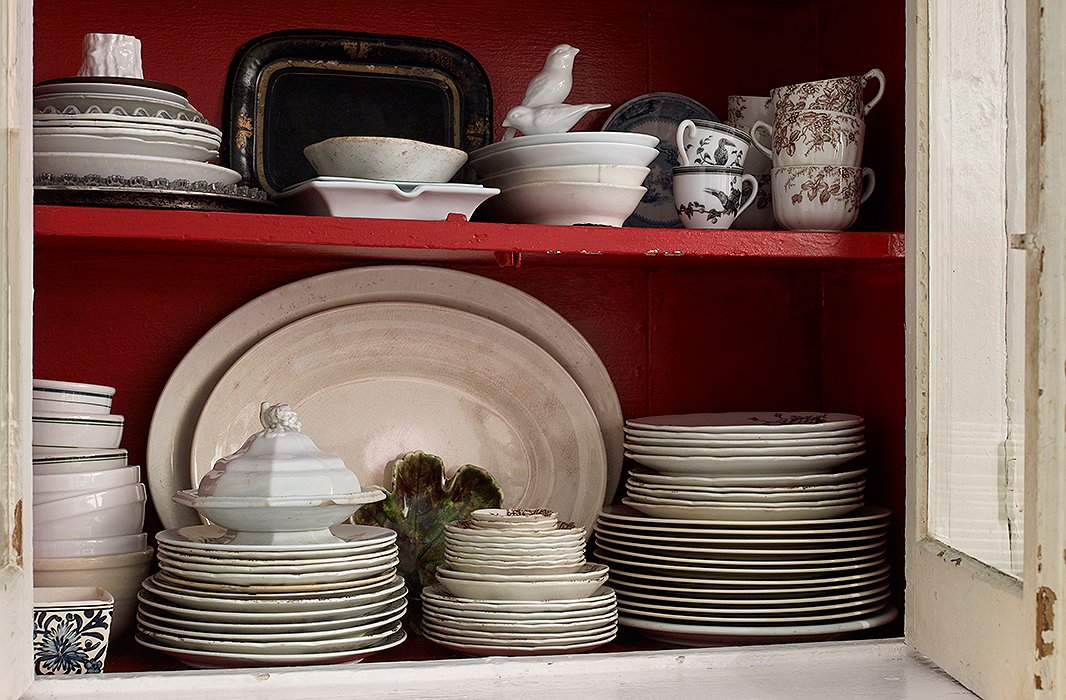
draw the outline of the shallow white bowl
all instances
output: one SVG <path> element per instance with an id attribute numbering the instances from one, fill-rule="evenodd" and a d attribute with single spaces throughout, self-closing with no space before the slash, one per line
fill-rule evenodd
<path id="1" fill-rule="evenodd" d="M 627 144 L 638 145 L 656 148 L 660 141 L 658 137 L 652 135 L 633 132 L 603 131 L 577 131 L 552 134 L 528 135 L 518 136 L 508 140 L 499 141 L 475 150 L 470 155 L 471 160 L 479 160 L 489 155 L 519 147 L 532 145 L 590 143 Z"/>
<path id="2" fill-rule="evenodd" d="M 117 448 L 120 443 L 123 430 L 123 416 L 111 414 L 80 415 L 50 412 L 34 413 L 32 419 L 33 433 L 32 440 L 34 446 L 76 448 Z"/>
<path id="3" fill-rule="evenodd" d="M 141 482 L 141 470 L 139 466 L 134 465 L 112 469 L 94 471 L 74 472 L 59 474 L 33 474 L 33 501 L 35 506 L 53 501 L 76 497 L 80 495 L 112 489 Z"/>
<path id="4" fill-rule="evenodd" d="M 519 185 L 503 191 L 484 205 L 481 210 L 488 216 L 504 222 L 550 225 L 576 225 L 585 224 L 621 227 L 625 219 L 632 214 L 646 192 L 646 188 L 594 183 L 542 182 Z"/>
<path id="5" fill-rule="evenodd" d="M 36 391 L 32 400 L 32 414 L 45 413 L 62 413 L 78 415 L 104 415 L 110 412 L 110 405 L 99 405 L 77 401 L 69 401 L 46 398 L 37 398 Z"/>
<path id="6" fill-rule="evenodd" d="M 511 169 L 572 165 L 628 165 L 646 167 L 660 154 L 656 147 L 623 143 L 601 142 L 576 142 L 572 143 L 551 143 L 519 146 L 471 159 L 470 164 L 481 178 L 487 178 Z"/>
<path id="7" fill-rule="evenodd" d="M 94 471 L 101 471 L 125 467 L 128 463 L 128 454 L 125 449 L 117 448 L 82 449 L 33 447 L 33 474 L 39 475 L 69 474 Z"/>
<path id="8" fill-rule="evenodd" d="M 139 483 L 123 487 L 40 505 L 34 507 L 34 540 L 71 539 L 77 537 L 96 539 L 136 533 L 143 529 L 146 496 L 143 484 Z"/>
<path id="9" fill-rule="evenodd" d="M 84 383 L 42 379 L 34 379 L 32 384 L 33 390 L 33 399 L 56 401 L 67 403 L 82 404 L 96 408 L 105 407 L 104 413 L 109 413 L 116 388 L 108 386 Z M 84 413 L 97 413 L 97 410 L 85 410 Z"/>
<path id="10" fill-rule="evenodd" d="M 35 558 L 58 558 L 103 556 L 143 551 L 147 546 L 147 535 L 144 531 L 131 534 L 105 538 L 89 539 L 45 540 L 34 540 L 34 548 L 33 552 Z"/>
<path id="11" fill-rule="evenodd" d="M 153 549 L 149 547 L 141 551 L 114 555 L 64 558 L 34 558 L 33 584 L 38 587 L 77 586 L 97 586 L 109 591 L 115 600 L 115 606 L 110 635 L 112 640 L 125 632 L 132 626 L 137 606 L 136 596 L 141 583 L 148 574 Z"/>
<path id="12" fill-rule="evenodd" d="M 332 138 L 307 146 L 303 153 L 319 175 L 325 176 L 411 182 L 448 182 L 467 161 L 467 153 L 462 150 L 408 139 L 372 136 L 343 136 Z"/>
<path id="13" fill-rule="evenodd" d="M 482 179 L 483 185 L 505 189 L 511 188 L 519 185 L 537 182 L 581 182 L 636 186 L 642 185 L 650 171 L 648 167 L 629 165 L 582 164 L 578 165 L 535 167 L 525 167 L 508 170 Z"/>

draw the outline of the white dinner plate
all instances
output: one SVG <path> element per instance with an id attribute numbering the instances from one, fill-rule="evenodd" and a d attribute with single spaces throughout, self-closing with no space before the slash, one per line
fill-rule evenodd
<path id="1" fill-rule="evenodd" d="M 807 446 L 793 445 L 781 447 L 771 446 L 739 447 L 706 447 L 702 445 L 689 447 L 663 446 L 636 444 L 627 441 L 624 445 L 625 450 L 635 455 L 690 457 L 760 457 L 821 456 L 850 453 L 865 448 L 865 441 L 850 442 L 838 445 L 821 445 Z"/>
<path id="2" fill-rule="evenodd" d="M 644 558 L 639 560 L 631 553 L 616 554 L 598 547 L 593 551 L 596 561 L 609 563 L 613 572 L 638 573 L 699 579 L 718 577 L 724 580 L 743 580 L 747 579 L 764 580 L 775 578 L 788 581 L 794 585 L 799 581 L 820 579 L 826 577 L 858 573 L 883 566 L 885 558 L 885 550 L 880 550 L 867 557 L 848 563 L 793 566 L 786 564 L 770 566 L 751 566 L 748 561 L 734 563 L 724 566 L 716 566 L 700 561 L 688 564 L 675 560 L 656 561 Z"/>
<path id="3" fill-rule="evenodd" d="M 338 538 L 336 542 L 306 544 L 294 549 L 292 545 L 285 544 L 273 545 L 255 545 L 255 557 L 261 559 L 315 559 L 345 556 L 357 553 L 364 553 L 395 541 L 398 534 L 390 529 L 373 526 L 345 524 L 330 527 L 331 532 Z M 161 548 L 171 548 L 193 554 L 208 552 L 221 558 L 245 559 L 251 553 L 247 546 L 230 544 L 235 536 L 225 529 L 215 525 L 194 525 L 157 532 L 156 539 Z"/>
<path id="4" fill-rule="evenodd" d="M 891 595 L 889 586 L 883 585 L 877 588 L 866 590 L 860 596 L 817 602 L 800 602 L 794 605 L 753 607 L 726 600 L 723 604 L 713 604 L 702 598 L 676 600 L 639 598 L 620 593 L 619 603 L 632 611 L 645 611 L 649 613 L 682 614 L 703 617 L 719 617 L 723 620 L 742 619 L 747 622 L 759 622 L 774 618 L 814 615 L 853 615 L 856 608 L 867 609 L 878 604 L 883 605 Z"/>
<path id="5" fill-rule="evenodd" d="M 185 568 L 160 556 L 160 569 L 184 581 L 240 586 L 279 586 L 301 584 L 329 584 L 346 582 L 353 583 L 365 580 L 387 570 L 397 561 L 395 552 L 389 552 L 380 557 L 333 571 L 304 571 L 269 573 L 257 571 L 250 573 L 222 569 L 211 571 Z"/>
<path id="6" fill-rule="evenodd" d="M 663 606 L 659 608 L 648 606 L 635 606 L 619 601 L 619 613 L 627 617 L 636 616 L 660 620 L 693 622 L 699 624 L 768 624 L 772 625 L 789 624 L 815 624 L 841 620 L 868 615 L 884 608 L 889 595 L 886 593 L 878 600 L 856 607 L 794 615 L 736 615 L 704 614 Z"/>
<path id="7" fill-rule="evenodd" d="M 626 486 L 627 494 L 631 497 L 663 498 L 675 501 L 706 502 L 710 503 L 748 505 L 782 503 L 813 502 L 844 499 L 861 500 L 865 487 L 827 491 L 784 490 L 771 493 L 746 491 L 726 492 L 717 491 L 679 490 L 660 486 L 646 487 L 627 482 Z"/>
<path id="8" fill-rule="evenodd" d="M 827 519 L 836 518 L 862 507 L 862 501 L 848 504 L 819 507 L 811 506 L 775 507 L 742 507 L 656 504 L 636 501 L 629 498 L 623 498 L 622 503 L 653 517 L 665 519 L 700 520 L 727 520 L 764 522 L 769 521 L 800 521 L 810 519 Z"/>
<path id="9" fill-rule="evenodd" d="M 892 622 L 898 617 L 898 610 L 890 606 L 869 614 L 851 619 L 813 624 L 733 625 L 714 625 L 670 622 L 645 618 L 638 615 L 625 614 L 620 616 L 619 624 L 640 630 L 646 635 L 657 640 L 686 646 L 714 644 L 776 642 L 786 639 L 793 641 L 816 641 L 834 638 L 846 634 L 883 626 Z"/>
<path id="10" fill-rule="evenodd" d="M 180 105 L 171 100 L 160 100 L 146 97 L 95 93 L 68 93 L 60 94 L 35 96 L 33 100 L 33 114 L 72 114 L 93 115 L 99 117 L 124 116 L 148 117 L 203 124 L 207 122 L 203 115 L 193 107 Z"/>
<path id="11" fill-rule="evenodd" d="M 825 507 L 855 504 L 861 505 L 863 501 L 862 493 L 843 496 L 823 496 L 817 499 L 766 500 L 746 497 L 720 499 L 716 497 L 701 499 L 674 498 L 665 494 L 647 495 L 630 491 L 624 500 L 644 504 L 678 506 L 689 508 L 764 508 L 769 511 L 813 507 Z"/>
<path id="12" fill-rule="evenodd" d="M 207 593 L 199 595 L 188 592 L 178 592 L 156 584 L 154 578 L 150 577 L 142 583 L 142 588 L 156 596 L 186 609 L 231 612 L 276 613 L 298 613 L 307 615 L 306 619 L 331 619 L 350 616 L 348 611 L 352 606 L 385 599 L 395 599 L 397 593 L 384 593 L 395 587 L 394 583 L 382 589 L 373 589 L 365 593 L 321 595 L 314 597 L 296 597 L 288 596 L 269 598 L 263 596 L 229 597 L 218 596 Z"/>
<path id="13" fill-rule="evenodd" d="M 771 443 L 776 444 L 805 444 L 808 440 L 812 442 L 863 439 L 865 425 L 860 425 L 839 429 L 798 433 L 782 432 L 767 433 L 759 432 L 704 432 L 690 431 L 680 432 L 675 429 L 653 428 L 638 428 L 627 425 L 623 427 L 626 438 L 638 442 L 645 439 L 665 440 L 678 443 L 682 446 L 692 446 L 693 442 L 712 441 L 743 442 L 751 444 Z"/>
<path id="14" fill-rule="evenodd" d="M 434 584 L 423 589 L 421 596 L 423 600 L 432 600 L 434 606 L 466 611 L 493 612 L 527 614 L 546 614 L 563 613 L 570 614 L 577 611 L 599 610 L 613 605 L 616 597 L 613 589 L 602 586 L 583 596 L 569 599 L 563 598 L 524 600 L 512 600 L 481 597 L 459 597 L 440 584 Z"/>
<path id="15" fill-rule="evenodd" d="M 200 640 L 151 632 L 142 628 L 138 629 L 136 639 L 139 643 L 175 656 L 188 663 L 187 658 L 197 658 L 203 654 L 210 654 L 213 659 L 226 658 L 236 660 L 264 660 L 260 665 L 269 666 L 298 665 L 302 663 L 347 662 L 360 660 L 366 656 L 399 643 L 403 638 L 404 632 L 398 625 L 380 632 L 354 637 L 348 640 L 320 640 L 316 642 L 264 643 Z"/>
<path id="16" fill-rule="evenodd" d="M 187 108 L 191 106 L 188 99 L 176 93 L 146 86 L 117 83 L 65 81 L 61 83 L 38 85 L 33 88 L 33 94 L 34 98 L 52 95 L 73 94 L 91 94 L 139 97 L 168 102 Z"/>
<path id="17" fill-rule="evenodd" d="M 790 533 L 786 531 L 770 531 L 770 535 L 764 535 L 763 531 L 746 532 L 731 532 L 721 535 L 693 528 L 684 533 L 670 527 L 665 528 L 643 527 L 629 523 L 615 523 L 602 520 L 595 526 L 595 532 L 623 540 L 628 543 L 643 543 L 647 546 L 663 545 L 686 549 L 697 547 L 724 548 L 750 552 L 771 551 L 776 548 L 821 549 L 833 547 L 858 546 L 886 537 L 888 523 L 882 523 L 870 529 L 840 533 L 829 531 L 821 536 L 812 535 L 806 532 Z"/>
<path id="18" fill-rule="evenodd" d="M 622 472 L 622 415 L 614 385 L 600 358 L 586 340 L 570 323 L 547 305 L 513 287 L 478 275 L 422 266 L 409 265 L 354 268 L 323 274 L 279 287 L 245 304 L 215 325 L 188 352 L 171 375 L 157 402 L 148 438 L 146 470 L 153 503 L 165 527 L 196 524 L 196 514 L 170 501 L 172 493 L 196 486 L 191 477 L 188 446 L 205 400 L 230 365 L 261 338 L 293 321 L 327 309 L 363 303 L 397 301 L 429 303 L 470 312 L 500 323 L 530 339 L 557 360 L 580 386 L 597 417 L 607 455 L 608 476 L 601 502 L 611 503 Z"/>
<path id="19" fill-rule="evenodd" d="M 150 117 L 92 114 L 33 114 L 33 125 L 63 125 L 78 129 L 83 126 L 100 127 L 114 126 L 121 127 L 146 128 L 156 126 L 178 128 L 187 133 L 198 133 L 221 138 L 222 134 L 218 128 L 206 123 L 199 123 L 181 120 Z"/>
<path id="20" fill-rule="evenodd" d="M 662 530 L 666 533 L 687 533 L 702 536 L 713 534 L 727 534 L 760 537 L 779 535 L 818 537 L 883 528 L 892 514 L 888 509 L 872 506 L 865 506 L 844 516 L 793 521 L 786 526 L 778 521 L 746 521 L 706 520 L 694 521 L 687 519 L 659 518 L 646 515 L 624 505 L 604 506 L 599 516 L 601 521 L 627 524 L 646 531 Z"/>
<path id="21" fill-rule="evenodd" d="M 164 157 L 205 162 L 218 157 L 218 151 L 201 145 L 171 141 L 149 140 L 131 136 L 118 135 L 110 137 L 78 133 L 68 130 L 58 134 L 40 133 L 35 131 L 33 138 L 34 151 L 57 152 L 107 153 Z"/>
<path id="22" fill-rule="evenodd" d="M 570 619 L 552 620 L 519 621 L 488 616 L 481 618 L 464 617 L 451 614 L 447 611 L 424 605 L 422 611 L 423 619 L 430 620 L 436 624 L 454 629 L 464 629 L 485 632 L 524 633 L 536 634 L 557 633 L 596 630 L 612 625 L 617 621 L 617 611 L 613 606 L 606 612 L 591 616 L 574 617 Z"/>
<path id="23" fill-rule="evenodd" d="M 236 184 L 242 178 L 238 172 L 216 165 L 189 160 L 151 156 L 104 153 L 48 152 L 35 151 L 33 155 L 34 177 L 44 174 L 87 176 L 91 175 L 106 176 L 161 178 L 176 180 L 203 181 L 225 185 Z"/>
<path id="24" fill-rule="evenodd" d="M 740 592 L 760 590 L 781 590 L 822 589 L 850 583 L 860 583 L 864 585 L 887 574 L 891 567 L 886 563 L 870 567 L 838 572 L 824 572 L 808 578 L 797 579 L 774 576 L 769 578 L 745 577 L 716 578 L 709 576 L 694 576 L 684 573 L 671 573 L 665 570 L 638 570 L 618 568 L 613 569 L 611 573 L 612 578 L 632 582 L 638 582 L 665 587 L 701 588 L 718 591 L 725 590 Z"/>
<path id="25" fill-rule="evenodd" d="M 562 519 L 590 526 L 602 504 L 607 478 L 606 458 L 598 421 L 585 396 L 569 374 L 543 348 L 503 325 L 470 313 L 428 304 L 385 302 L 336 308 L 292 322 L 256 344 L 230 367 L 206 400 L 191 443 L 192 482 L 198 482 L 217 460 L 234 452 L 258 429 L 259 406 L 264 396 L 281 396 L 299 414 L 303 430 L 323 452 L 340 456 L 363 484 L 385 484 L 387 464 L 408 451 L 421 450 L 441 457 L 452 470 L 466 463 L 486 468 L 501 486 L 505 507 L 553 507 Z M 358 406 L 358 420 L 353 420 L 353 408 Z"/>
<path id="26" fill-rule="evenodd" d="M 293 573 L 317 571 L 337 571 L 347 569 L 388 552 L 395 552 L 395 546 L 391 541 L 375 548 L 357 552 L 345 557 L 327 557 L 312 559 L 254 559 L 202 556 L 160 546 L 157 555 L 160 561 L 179 562 L 185 567 L 204 571 L 213 571 L 217 570 L 244 573 Z"/>
<path id="27" fill-rule="evenodd" d="M 655 563 L 671 566 L 680 566 L 711 570 L 756 572 L 761 570 L 803 568 L 820 569 L 884 559 L 885 554 L 884 541 L 878 546 L 859 551 L 812 557 L 800 550 L 792 556 L 783 556 L 771 559 L 759 558 L 737 558 L 661 550 L 657 552 L 637 549 L 597 539 L 596 547 L 604 552 L 621 559 L 628 557 L 632 566 L 637 567 Z"/>
<path id="28" fill-rule="evenodd" d="M 636 454 L 629 452 L 624 455 L 641 464 L 666 474 L 687 475 L 763 475 L 824 473 L 832 470 L 865 454 L 865 450 L 838 454 L 810 456 L 775 456 L 759 457 L 755 456 L 733 457 L 690 456 L 686 457 Z"/>
<path id="29" fill-rule="evenodd" d="M 845 597 L 861 597 L 866 591 L 886 585 L 890 577 L 889 568 L 885 566 L 882 573 L 858 580 L 801 587 L 776 586 L 767 588 L 728 586 L 718 588 L 711 586 L 697 587 L 678 584 L 666 585 L 661 583 L 636 580 L 623 580 L 619 577 L 613 578 L 612 583 L 619 591 L 624 589 L 625 595 L 631 598 L 645 596 L 670 598 L 687 601 L 729 601 L 752 606 L 787 604 L 795 602 L 836 600 Z"/>
<path id="30" fill-rule="evenodd" d="M 830 433 L 828 437 L 805 437 L 777 439 L 746 439 L 732 438 L 720 439 L 713 437 L 695 437 L 690 433 L 657 433 L 660 437 L 642 434 L 648 432 L 626 429 L 626 442 L 634 445 L 687 448 L 732 448 L 779 449 L 790 447 L 835 446 L 851 444 L 863 441 L 862 428 L 856 434 L 838 437 Z"/>
<path id="31" fill-rule="evenodd" d="M 224 594 L 274 594 L 278 595 L 298 593 L 317 594 L 327 594 L 333 591 L 351 591 L 371 587 L 379 582 L 387 580 L 393 575 L 398 564 L 398 557 L 390 556 L 386 561 L 380 564 L 351 571 L 341 579 L 333 578 L 327 581 L 320 581 L 321 575 L 315 575 L 304 578 L 297 574 L 266 576 L 244 575 L 226 578 L 218 574 L 206 574 L 163 568 L 154 576 L 159 585 L 168 585 L 172 588 L 195 592 L 199 591 Z"/>
<path id="32" fill-rule="evenodd" d="M 606 635 L 614 635 L 617 630 L 617 617 L 613 616 L 610 620 L 600 623 L 591 629 L 558 631 L 539 631 L 523 630 L 510 632 L 495 630 L 476 630 L 467 625 L 454 625 L 450 622 L 430 617 L 422 617 L 422 628 L 439 637 L 465 643 L 474 643 L 481 642 L 492 645 L 499 644 L 510 646 L 514 645 L 533 646 L 582 643 L 594 641 Z"/>
<path id="33" fill-rule="evenodd" d="M 431 632 L 426 634 L 426 638 L 443 647 L 471 655 L 482 656 L 512 656 L 562 654 L 574 654 L 589 651 L 605 644 L 614 639 L 614 634 L 607 635 L 594 641 L 565 645 L 537 646 L 532 647 L 524 646 L 490 645 L 479 643 L 463 643 L 444 637 L 440 637 Z"/>
<path id="34" fill-rule="evenodd" d="M 856 427 L 864 423 L 862 417 L 850 414 L 822 412 L 731 412 L 649 416 L 625 421 L 625 426 L 632 428 L 669 432 L 738 433 L 797 433 L 824 432 Z"/>
<path id="35" fill-rule="evenodd" d="M 742 487 L 747 489 L 758 488 L 801 488 L 840 484 L 854 481 L 865 476 L 867 469 L 863 468 L 815 474 L 781 475 L 708 476 L 682 475 L 673 475 L 663 474 L 642 468 L 635 468 L 630 475 L 631 479 L 649 484 L 659 484 L 677 487 L 692 486 L 712 488 L 731 488 Z"/>
<path id="36" fill-rule="evenodd" d="M 597 530 L 596 541 L 600 546 L 609 547 L 613 550 L 623 550 L 638 554 L 644 553 L 649 554 L 659 553 L 673 556 L 741 561 L 774 561 L 784 559 L 819 559 L 858 554 L 885 547 L 887 543 L 886 537 L 882 536 L 849 546 L 814 548 L 777 548 L 761 546 L 753 542 L 751 547 L 742 549 L 722 547 L 680 546 L 672 545 L 659 540 L 641 542 L 617 537 Z"/>

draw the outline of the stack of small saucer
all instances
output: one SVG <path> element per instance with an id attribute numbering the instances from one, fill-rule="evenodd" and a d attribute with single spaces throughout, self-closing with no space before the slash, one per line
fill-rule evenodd
<path id="1" fill-rule="evenodd" d="M 440 645 L 474 655 L 528 655 L 579 652 L 591 649 L 613 640 L 617 632 L 617 611 L 614 591 L 604 586 L 608 576 L 608 567 L 584 562 L 585 529 L 557 521 L 556 514 L 546 511 L 485 509 L 473 512 L 471 520 L 447 525 L 445 539 L 445 562 L 437 570 L 438 585 L 423 590 L 423 635 Z"/>

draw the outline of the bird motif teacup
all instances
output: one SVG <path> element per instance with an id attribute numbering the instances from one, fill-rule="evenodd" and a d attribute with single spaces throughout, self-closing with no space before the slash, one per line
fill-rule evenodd
<path id="1" fill-rule="evenodd" d="M 819 165 L 858 166 L 861 160 L 865 133 L 865 120 L 840 112 L 821 110 L 792 110 L 780 113 L 775 119 L 773 125 L 758 120 L 751 129 L 751 137 L 756 148 L 772 159 L 773 167 L 797 165 Z M 768 135 L 771 146 L 766 146 L 759 134 Z"/>
<path id="2" fill-rule="evenodd" d="M 711 166 L 683 166 L 673 168 L 673 188 L 675 207 L 684 227 L 696 229 L 727 229 L 731 227 L 735 219 L 751 205 L 758 193 L 758 182 L 754 176 L 744 174 L 742 168 Z M 742 183 L 750 183 L 751 189 L 746 198 L 742 193 Z"/>
<path id="3" fill-rule="evenodd" d="M 771 174 L 774 213 L 778 222 L 787 229 L 803 231 L 842 231 L 853 225 L 858 215 L 860 206 L 872 194 L 875 183 L 874 172 L 869 168 L 816 165 L 775 167 Z"/>
<path id="4" fill-rule="evenodd" d="M 741 130 L 716 122 L 686 119 L 679 124 L 676 135 L 676 141 L 678 148 L 678 165 L 683 166 L 710 166 L 742 168 L 751 144 L 751 137 Z"/>
<path id="5" fill-rule="evenodd" d="M 771 102 L 776 116 L 785 111 L 797 109 L 838 111 L 863 119 L 880 100 L 884 92 L 884 73 L 875 68 L 860 76 L 850 76 L 795 84 L 776 88 L 771 91 Z M 864 102 L 863 97 L 865 87 L 870 79 L 876 80 L 878 84 L 877 92 L 868 102 Z"/>

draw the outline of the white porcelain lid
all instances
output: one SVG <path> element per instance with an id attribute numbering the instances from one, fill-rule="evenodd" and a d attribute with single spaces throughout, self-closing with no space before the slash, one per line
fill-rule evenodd
<path id="1" fill-rule="evenodd" d="M 300 432 L 301 426 L 296 413 L 287 404 L 271 404 L 264 402 L 259 409 L 263 430 L 250 436 L 238 451 L 216 461 L 212 469 L 200 480 L 198 493 L 199 497 L 282 497 L 360 494 L 361 487 L 357 476 L 347 468 L 341 458 L 321 451 L 310 438 Z"/>

